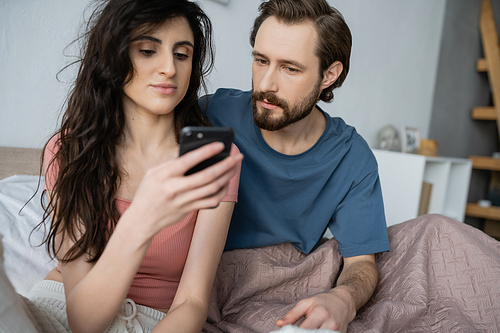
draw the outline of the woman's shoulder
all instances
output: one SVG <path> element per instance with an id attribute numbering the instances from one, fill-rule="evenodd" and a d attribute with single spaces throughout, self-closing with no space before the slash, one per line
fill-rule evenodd
<path id="1" fill-rule="evenodd" d="M 52 190 L 54 187 L 58 172 L 59 172 L 59 168 L 57 164 L 54 160 L 54 157 L 59 149 L 59 145 L 60 133 L 56 133 L 58 134 L 53 135 L 50 139 L 45 146 L 44 153 L 44 161 L 45 181 L 44 190 Z"/>
<path id="2" fill-rule="evenodd" d="M 45 146 L 45 154 L 50 153 L 52 153 L 54 156 L 58 149 L 60 136 L 60 133 L 58 132 L 51 137 Z"/>

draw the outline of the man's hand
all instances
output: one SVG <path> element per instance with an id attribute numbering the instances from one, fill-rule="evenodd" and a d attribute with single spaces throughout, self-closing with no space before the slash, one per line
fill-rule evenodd
<path id="1" fill-rule="evenodd" d="M 344 266 L 337 282 L 337 286 L 327 293 L 319 294 L 301 301 L 281 319 L 276 322 L 279 327 L 296 323 L 300 318 L 304 317 L 306 318 L 299 327 L 307 329 L 314 329 L 318 328 L 335 330 L 346 333 L 348 324 L 354 319 L 357 310 L 363 306 L 370 298 L 374 291 L 378 281 L 378 271 L 375 262 L 375 255 L 365 255 L 361 256 L 344 258 Z"/>
<path id="2" fill-rule="evenodd" d="M 296 323 L 300 318 L 305 317 L 305 319 L 299 327 L 309 329 L 314 329 L 318 328 L 336 330 L 343 332 L 347 332 L 347 326 L 355 316 L 356 310 L 354 303 L 346 291 L 341 287 L 337 287 L 326 293 L 319 294 L 309 298 L 299 301 L 295 307 L 291 310 L 281 319 L 276 322 L 279 327 Z"/>

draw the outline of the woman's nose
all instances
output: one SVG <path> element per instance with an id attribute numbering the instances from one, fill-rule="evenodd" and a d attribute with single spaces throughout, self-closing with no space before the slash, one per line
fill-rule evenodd
<path id="1" fill-rule="evenodd" d="M 158 67 L 158 71 L 160 75 L 164 75 L 168 77 L 171 77 L 175 75 L 176 71 L 175 63 L 174 60 L 173 55 L 165 55 L 159 58 L 160 61 Z"/>

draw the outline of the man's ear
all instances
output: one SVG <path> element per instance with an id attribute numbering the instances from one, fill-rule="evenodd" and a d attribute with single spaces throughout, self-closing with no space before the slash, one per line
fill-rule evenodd
<path id="1" fill-rule="evenodd" d="M 334 63 L 329 66 L 329 68 L 324 71 L 323 76 L 321 87 L 320 89 L 324 89 L 327 88 L 333 84 L 338 78 L 341 74 L 343 70 L 343 66 L 341 62 L 339 61 L 335 61 Z"/>

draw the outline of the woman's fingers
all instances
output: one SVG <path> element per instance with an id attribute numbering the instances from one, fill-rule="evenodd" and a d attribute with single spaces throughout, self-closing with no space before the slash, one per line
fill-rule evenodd
<path id="1" fill-rule="evenodd" d="M 190 152 L 185 154 L 177 159 L 178 165 L 177 167 L 179 172 L 183 175 L 192 168 L 202 162 L 214 156 L 223 151 L 225 146 L 222 142 L 214 142 L 203 146 Z"/>
<path id="2" fill-rule="evenodd" d="M 240 164 L 243 157 L 240 153 L 239 155 L 230 156 L 219 162 L 205 169 L 191 175 L 172 178 L 171 177 L 168 185 L 170 190 L 176 193 L 177 195 L 203 187 L 210 184 L 225 175 L 226 182 L 236 173 L 238 165 Z"/>
<path id="3" fill-rule="evenodd" d="M 230 156 L 219 162 L 205 169 L 193 174 L 185 177 L 187 180 L 193 183 L 198 184 L 202 186 L 211 182 L 225 174 L 231 172 L 233 176 L 236 170 L 236 168 L 243 158 L 242 154 L 237 154 L 239 155 Z"/>
<path id="4" fill-rule="evenodd" d="M 184 208 L 189 211 L 194 211 L 202 209 L 209 209 L 216 208 L 220 203 L 223 198 L 227 195 L 228 189 L 228 185 L 221 187 L 218 192 L 206 197 L 201 198 L 196 200 L 190 201 L 188 203 Z"/>
<path id="5" fill-rule="evenodd" d="M 193 167 L 206 160 L 220 153 L 224 148 L 224 144 L 220 142 L 214 142 L 189 152 L 175 159 L 164 162 L 148 170 L 148 173 L 152 174 L 156 174 L 166 178 L 169 178 L 173 176 L 182 176 Z"/>
<path id="6" fill-rule="evenodd" d="M 184 206 L 186 210 L 191 210 L 204 208 L 215 207 L 219 202 L 227 193 L 229 181 L 235 174 L 236 170 L 231 170 L 215 180 L 203 186 L 177 194 L 176 199 L 180 205 Z M 212 199 L 208 205 L 204 203 L 208 199 Z M 215 204 L 211 202 L 215 200 Z"/>
<path id="7" fill-rule="evenodd" d="M 208 199 L 220 200 L 225 196 L 230 179 L 234 176 L 243 157 L 240 153 L 239 155 L 231 156 L 220 162 L 204 170 L 192 175 L 180 178 L 176 180 L 175 201 L 177 205 L 184 207 L 184 209 L 191 210 L 203 208 L 214 207 L 218 204 L 218 200 L 215 204 L 210 204 L 206 206 L 205 202 L 200 205 L 197 201 Z M 225 187 L 225 193 L 221 196 L 222 191 Z M 189 181 L 189 185 L 185 184 Z"/>

